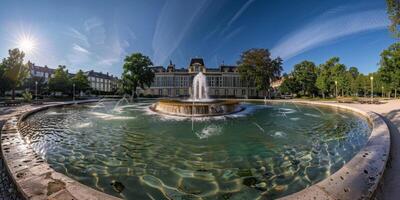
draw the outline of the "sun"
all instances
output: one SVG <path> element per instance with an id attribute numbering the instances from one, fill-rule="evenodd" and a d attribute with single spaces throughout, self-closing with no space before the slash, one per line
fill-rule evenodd
<path id="1" fill-rule="evenodd" d="M 18 39 L 18 48 L 24 52 L 27 53 L 31 53 L 36 49 L 37 43 L 35 39 L 31 36 L 23 36 Z"/>

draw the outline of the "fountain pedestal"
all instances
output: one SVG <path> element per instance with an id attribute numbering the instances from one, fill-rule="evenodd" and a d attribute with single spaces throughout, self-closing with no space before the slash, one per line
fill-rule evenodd
<path id="1" fill-rule="evenodd" d="M 224 101 L 220 100 L 208 101 L 203 102 L 199 101 L 194 102 L 194 101 L 169 100 L 168 100 L 161 100 L 156 103 L 149 108 L 156 112 L 169 115 L 189 117 L 193 116 L 194 117 L 218 116 L 222 115 L 226 115 L 242 111 L 244 108 L 240 106 L 239 101 Z"/>
<path id="2" fill-rule="evenodd" d="M 234 101 L 214 100 L 208 98 L 208 93 L 207 80 L 205 75 L 201 71 L 194 77 L 192 87 L 191 98 L 188 100 L 161 100 L 151 106 L 150 105 L 150 109 L 156 112 L 169 115 L 189 117 L 200 117 L 213 116 L 226 115 L 241 111 L 245 108 L 240 106 L 238 101 Z"/>

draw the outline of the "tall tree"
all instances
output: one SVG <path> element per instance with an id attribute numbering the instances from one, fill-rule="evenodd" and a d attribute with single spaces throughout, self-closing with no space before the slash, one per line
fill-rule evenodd
<path id="1" fill-rule="evenodd" d="M 380 67 L 378 71 L 381 76 L 382 82 L 383 82 L 387 85 L 389 85 L 391 89 L 395 91 L 395 98 L 397 98 L 397 91 L 400 85 L 400 43 L 393 43 L 389 48 L 384 50 L 381 54 Z"/>
<path id="2" fill-rule="evenodd" d="M 318 71 L 318 76 L 316 80 L 316 84 L 317 88 L 321 91 L 322 97 L 325 98 L 325 95 L 331 91 L 332 79 L 331 75 L 331 71 L 330 66 L 331 68 L 331 61 L 330 63 L 329 60 L 325 63 L 320 65 Z"/>
<path id="3" fill-rule="evenodd" d="M 299 82 L 295 80 L 295 78 L 291 76 L 292 77 L 287 76 L 289 77 L 284 78 L 284 80 L 280 86 L 279 87 L 279 91 L 284 94 L 289 94 L 287 93 L 293 94 L 298 93 L 302 88 L 300 84 L 299 86 Z"/>
<path id="4" fill-rule="evenodd" d="M 389 28 L 395 37 L 399 38 L 400 36 L 399 27 L 398 27 L 400 23 L 400 1 L 398 0 L 386 0 L 387 4 L 387 11 L 389 18 L 391 22 Z"/>
<path id="5" fill-rule="evenodd" d="M 25 54 L 17 48 L 10 50 L 9 51 L 9 57 L 3 59 L 2 64 L 4 67 L 4 73 L 3 77 L 9 88 L 7 88 L 12 90 L 12 98 L 14 101 L 15 97 L 15 89 L 20 86 L 27 77 L 28 77 L 29 73 L 29 68 L 23 62 L 23 61 Z"/>
<path id="6" fill-rule="evenodd" d="M 244 66 L 249 69 L 254 70 L 255 74 L 254 75 L 255 85 L 258 91 L 264 91 L 264 95 L 268 91 L 269 96 L 270 95 L 269 91 L 271 87 L 271 83 L 279 78 L 282 70 L 282 59 L 278 58 L 272 59 L 270 52 L 266 49 L 251 49 L 242 53 L 239 61 L 238 62 L 239 67 Z"/>
<path id="7" fill-rule="evenodd" d="M 3 95 L 6 90 L 7 90 L 8 86 L 8 82 L 4 74 L 5 72 L 6 67 L 5 66 L 1 61 L 0 66 L 0 78 L 1 82 L 0 87 L 0 95 Z"/>
<path id="8" fill-rule="evenodd" d="M 65 93 L 71 90 L 70 82 L 68 72 L 68 71 L 66 68 L 66 66 L 60 65 L 59 65 L 57 69 L 54 71 L 54 75 L 49 79 L 49 88 L 51 92 L 60 92 Z"/>
<path id="9" fill-rule="evenodd" d="M 300 63 L 296 64 L 292 73 L 292 75 L 298 83 L 300 85 L 303 95 L 313 95 L 316 90 L 317 89 L 315 85 L 317 77 L 317 69 L 314 63 L 310 61 L 305 60 Z"/>
<path id="10" fill-rule="evenodd" d="M 87 77 L 82 70 L 79 70 L 75 75 L 75 76 L 71 78 L 71 84 L 75 84 L 75 91 L 79 91 L 77 92 L 81 93 L 81 91 L 84 91 L 90 88 L 90 83 Z"/>
<path id="11" fill-rule="evenodd" d="M 132 55 L 128 56 L 124 59 L 124 63 L 123 67 L 124 71 L 122 75 L 123 82 L 124 86 L 123 87 L 132 91 L 132 94 L 136 99 L 137 95 L 136 93 L 137 87 L 141 87 L 144 90 L 145 86 L 150 87 L 153 81 L 154 77 L 154 73 L 150 68 L 153 64 L 149 57 L 141 54 L 142 53 L 133 53 Z"/>

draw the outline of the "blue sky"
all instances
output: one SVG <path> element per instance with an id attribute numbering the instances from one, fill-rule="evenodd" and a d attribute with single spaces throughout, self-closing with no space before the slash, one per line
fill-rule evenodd
<path id="1" fill-rule="evenodd" d="M 312 0 L 154 0 L 108 1 L 104 0 L 82 1 L 14 1 L 2 0 L 0 6 L 0 58 L 7 56 L 7 50 L 18 46 L 22 38 L 30 38 L 35 44 L 35 49 L 27 53 L 27 58 L 38 65 L 47 65 L 53 68 L 60 64 L 65 65 L 74 73 L 79 69 L 109 72 L 119 76 L 122 72 L 122 63 L 125 56 L 134 52 L 141 52 L 150 57 L 155 65 L 166 65 L 170 60 L 179 67 L 187 67 L 190 57 L 203 57 L 207 67 L 216 67 L 222 63 L 235 64 L 242 51 L 251 48 L 269 48 L 273 55 L 282 57 L 284 61 L 284 70 L 289 73 L 294 64 L 306 59 L 319 64 L 333 56 L 339 56 L 344 64 L 357 67 L 364 73 L 375 71 L 378 66 L 380 52 L 395 41 L 387 29 L 389 22 L 386 15 L 385 0 L 334 0 L 328 1 Z"/>

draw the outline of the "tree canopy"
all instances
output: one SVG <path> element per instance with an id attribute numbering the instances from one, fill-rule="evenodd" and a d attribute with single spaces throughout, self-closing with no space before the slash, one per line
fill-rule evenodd
<path id="1" fill-rule="evenodd" d="M 65 93 L 71 90 L 70 82 L 69 78 L 68 71 L 66 68 L 66 66 L 60 65 L 59 65 L 52 76 L 49 80 L 49 89 L 52 91 Z"/>
<path id="2" fill-rule="evenodd" d="M 400 84 L 400 43 L 393 43 L 389 48 L 384 50 L 381 54 L 380 67 L 378 71 L 381 75 L 382 81 L 386 86 L 387 87 L 395 91 L 395 96 L 397 96 L 397 89 L 399 88 Z"/>
<path id="3" fill-rule="evenodd" d="M 17 48 L 13 49 L 9 49 L 9 55 L 8 57 L 3 59 L 1 66 L 3 75 L 2 79 L 4 82 L 5 89 L 11 89 L 12 91 L 12 99 L 15 99 L 15 89 L 23 84 L 24 80 L 28 77 L 29 73 L 29 69 L 26 64 L 23 63 L 24 61 L 25 54 Z"/>
<path id="4" fill-rule="evenodd" d="M 296 64 L 292 73 L 293 79 L 296 79 L 291 81 L 296 81 L 300 87 L 301 92 L 302 91 L 303 95 L 314 95 L 314 94 L 317 90 L 315 84 L 317 77 L 317 68 L 315 64 L 313 62 L 305 60 L 300 63 Z"/>
<path id="5" fill-rule="evenodd" d="M 140 87 L 145 90 L 145 86 L 150 87 L 153 81 L 154 77 L 154 72 L 150 68 L 153 64 L 149 57 L 144 55 L 140 53 L 134 53 L 131 55 L 126 57 L 124 60 L 122 79 L 123 86 L 126 91 L 132 91 L 132 95 L 136 98 L 136 93 L 137 87 Z"/>
<path id="6" fill-rule="evenodd" d="M 238 62 L 239 68 L 239 72 L 242 80 L 249 80 L 253 79 L 256 87 L 258 91 L 262 91 L 267 92 L 271 87 L 271 83 L 279 78 L 281 74 L 282 68 L 282 59 L 278 58 L 272 59 L 270 52 L 266 49 L 251 49 L 242 53 Z"/>
<path id="7" fill-rule="evenodd" d="M 75 91 L 84 91 L 89 89 L 90 87 L 90 83 L 87 77 L 82 70 L 79 70 L 75 75 L 75 76 L 71 78 L 71 84 L 75 84 Z"/>
<path id="8" fill-rule="evenodd" d="M 386 0 L 387 4 L 387 12 L 391 23 L 389 27 L 390 31 L 392 32 L 395 37 L 399 38 L 400 36 L 399 28 L 400 20 L 400 1 L 398 0 Z"/>

